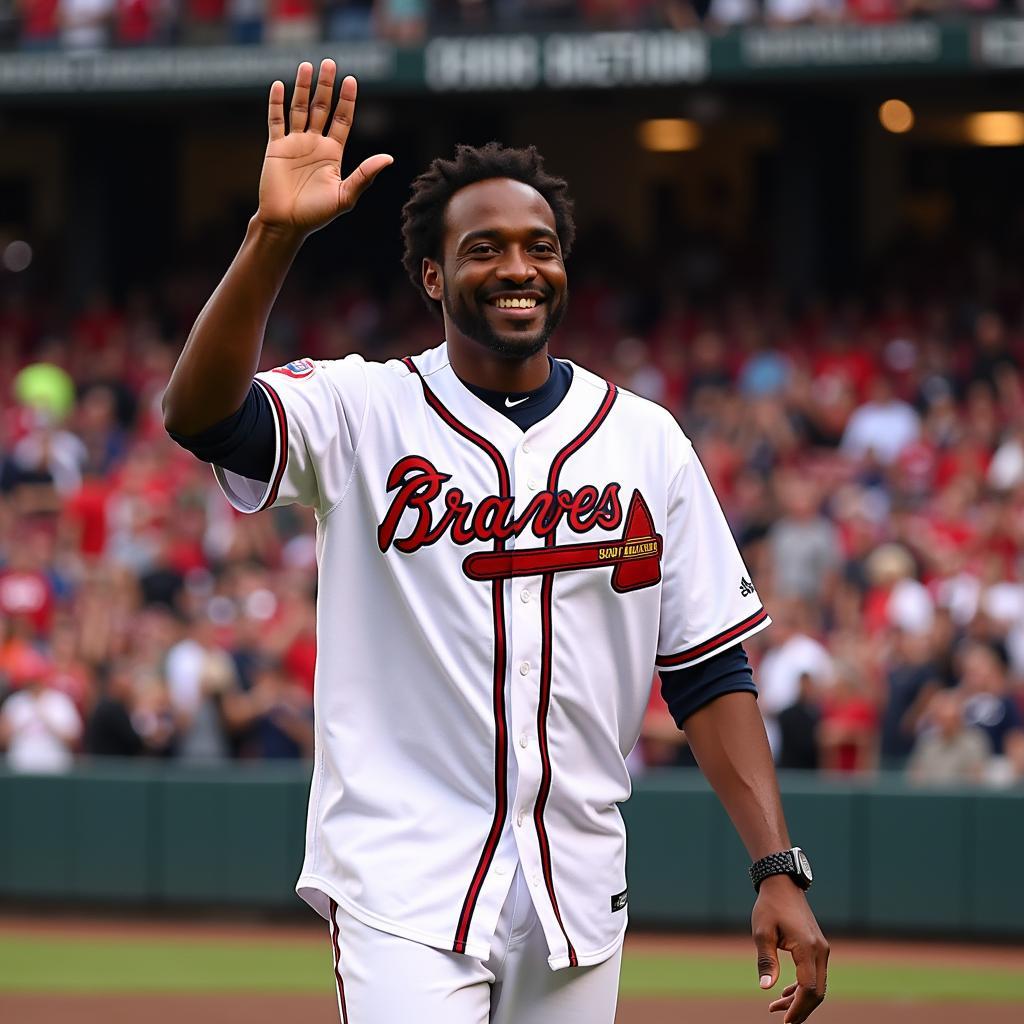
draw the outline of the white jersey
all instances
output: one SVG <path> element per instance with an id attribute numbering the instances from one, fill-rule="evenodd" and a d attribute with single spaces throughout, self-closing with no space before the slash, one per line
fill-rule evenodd
<path id="1" fill-rule="evenodd" d="M 234 507 L 249 512 L 298 501 L 316 509 L 319 576 L 315 697 L 316 742 L 304 864 L 296 890 L 326 918 L 331 898 L 368 926 L 485 960 L 517 864 L 522 865 L 547 940 L 552 968 L 598 963 L 616 952 L 625 928 L 625 832 L 617 805 L 631 794 L 625 759 L 638 738 L 655 668 L 691 666 L 761 630 L 770 621 L 752 587 L 719 505 L 689 442 L 668 412 L 575 366 L 568 394 L 551 414 L 524 432 L 466 388 L 454 374 L 443 345 L 414 358 L 375 365 L 355 355 L 336 361 L 300 361 L 256 376 L 276 412 L 277 448 L 271 482 L 265 485 L 217 467 L 217 480 Z"/>

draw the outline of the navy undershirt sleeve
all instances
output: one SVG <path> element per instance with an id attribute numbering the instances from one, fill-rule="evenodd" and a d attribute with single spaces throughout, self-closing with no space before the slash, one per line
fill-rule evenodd
<path id="1" fill-rule="evenodd" d="M 233 414 L 196 435 L 186 436 L 168 431 L 169 437 L 204 462 L 211 463 L 252 480 L 269 482 L 273 472 L 276 440 L 273 413 L 267 395 L 253 382 L 243 405 Z"/>
<path id="2" fill-rule="evenodd" d="M 745 692 L 757 693 L 748 659 L 742 644 L 737 644 L 695 666 L 677 670 L 660 672 L 662 695 L 677 726 L 682 729 L 687 718 L 702 707 L 726 693 Z"/>

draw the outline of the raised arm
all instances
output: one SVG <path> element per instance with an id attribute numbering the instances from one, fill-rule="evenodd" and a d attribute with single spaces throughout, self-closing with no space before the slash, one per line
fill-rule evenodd
<path id="1" fill-rule="evenodd" d="M 392 157 L 380 153 L 365 160 L 346 178 L 340 177 L 343 151 L 353 121 L 357 88 L 355 78 L 345 77 L 332 118 L 331 109 L 336 67 L 330 59 L 323 60 L 311 104 L 313 65 L 303 62 L 298 68 L 289 117 L 291 131 L 286 131 L 283 82 L 275 80 L 270 89 L 268 119 L 269 137 L 259 187 L 259 205 L 231 266 L 197 318 L 173 372 L 162 402 L 165 429 L 180 435 L 195 435 L 236 412 L 244 402 L 259 362 L 267 320 L 288 271 L 304 239 L 350 209 L 381 170 L 392 162 Z"/>

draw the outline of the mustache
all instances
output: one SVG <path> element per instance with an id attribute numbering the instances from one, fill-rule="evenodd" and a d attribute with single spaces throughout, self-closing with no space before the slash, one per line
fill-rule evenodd
<path id="1" fill-rule="evenodd" d="M 495 289 L 482 294 L 481 297 L 483 301 L 488 301 L 497 296 L 515 297 L 522 296 L 541 296 L 541 301 L 546 301 L 554 295 L 553 289 L 533 286 L 532 287 L 516 289 L 510 288 L 505 288 Z"/>

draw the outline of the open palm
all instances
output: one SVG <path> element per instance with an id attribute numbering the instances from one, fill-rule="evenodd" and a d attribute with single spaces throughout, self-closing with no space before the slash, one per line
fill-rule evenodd
<path id="1" fill-rule="evenodd" d="M 364 160 L 346 179 L 341 177 L 341 164 L 345 145 L 353 122 L 357 89 L 356 80 L 350 75 L 343 80 L 338 101 L 332 118 L 331 112 L 336 66 L 330 59 L 322 61 L 315 91 L 310 103 L 313 69 L 312 64 L 304 62 L 298 68 L 288 119 L 290 130 L 286 132 L 283 83 L 275 80 L 270 91 L 268 118 L 269 139 L 259 186 L 259 218 L 268 225 L 304 235 L 314 232 L 351 208 L 380 171 L 393 161 L 387 154 L 377 154 Z M 323 131 L 330 121 L 326 136 Z"/>

